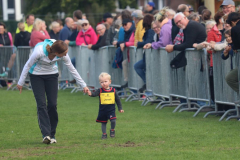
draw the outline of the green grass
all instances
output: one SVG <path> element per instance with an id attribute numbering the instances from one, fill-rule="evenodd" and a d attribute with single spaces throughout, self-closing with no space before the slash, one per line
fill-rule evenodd
<path id="1" fill-rule="evenodd" d="M 116 137 L 105 140 L 101 140 L 101 125 L 95 122 L 98 112 L 98 98 L 91 98 L 79 92 L 71 95 L 69 90 L 65 91 L 59 91 L 58 98 L 58 103 L 59 123 L 56 136 L 58 143 L 50 145 L 43 144 L 39 127 L 37 122 L 36 103 L 32 91 L 23 91 L 21 95 L 16 91 L 7 91 L 4 89 L 0 89 L 0 159 L 51 159 L 104 160 L 108 159 L 125 160 L 163 160 L 167 159 L 172 160 L 191 160 L 195 159 L 200 160 L 228 160 L 239 159 L 240 155 L 240 141 L 239 122 L 235 120 L 218 122 L 220 117 L 210 116 L 207 118 L 203 118 L 204 113 L 200 113 L 195 119 L 192 112 L 172 113 L 174 107 L 165 108 L 161 110 L 155 110 L 155 105 L 141 106 L 141 102 L 137 101 L 131 102 L 122 101 L 123 108 L 126 113 L 117 113 Z M 110 128 L 110 124 L 108 124 L 107 132 Z"/>

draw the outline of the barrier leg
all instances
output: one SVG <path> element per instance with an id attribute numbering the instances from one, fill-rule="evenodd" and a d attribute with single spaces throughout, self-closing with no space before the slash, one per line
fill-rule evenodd
<path id="1" fill-rule="evenodd" d="M 226 111 L 225 112 L 219 120 L 220 121 L 222 121 L 228 114 L 232 112 L 236 112 L 238 110 L 234 109 L 230 109 Z"/>
<path id="2" fill-rule="evenodd" d="M 181 103 L 183 104 L 179 104 L 174 110 L 173 113 L 177 112 L 182 106 L 187 106 L 189 104 L 185 103 Z"/>
<path id="3" fill-rule="evenodd" d="M 193 103 L 189 102 L 188 107 L 189 108 L 184 108 L 179 111 L 179 112 L 186 111 L 194 111 L 199 109 L 200 107 L 197 103 Z M 191 108 L 191 105 L 194 105 L 194 108 Z M 198 108 L 195 108 L 196 105 Z"/>
<path id="4" fill-rule="evenodd" d="M 192 116 L 195 117 L 199 114 L 199 112 L 205 108 L 215 107 L 213 106 L 205 105 L 201 107 L 196 111 L 198 112 L 194 112 L 196 113 Z"/>
<path id="5" fill-rule="evenodd" d="M 237 114 L 235 116 L 231 116 L 226 119 L 227 122 L 229 119 L 234 119 L 232 118 L 239 119 L 240 118 L 239 109 L 240 106 L 239 105 L 235 105 Z"/>

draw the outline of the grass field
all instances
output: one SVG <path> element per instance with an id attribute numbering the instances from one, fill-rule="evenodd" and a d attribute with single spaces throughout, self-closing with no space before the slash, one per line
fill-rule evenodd
<path id="1" fill-rule="evenodd" d="M 24 90 L 22 94 L 16 91 L 7 91 L 4 89 L 0 89 L 0 159 L 56 159 L 99 160 L 115 159 L 116 160 L 181 160 L 237 160 L 240 156 L 240 131 L 239 122 L 235 120 L 218 122 L 219 117 L 211 116 L 207 118 L 203 118 L 203 113 L 199 114 L 195 119 L 192 112 L 172 113 L 174 108 L 165 108 L 161 110 L 155 110 L 155 105 L 141 106 L 139 101 L 129 102 L 122 101 L 123 107 L 126 113 L 117 113 L 116 138 L 109 138 L 105 140 L 101 140 L 101 125 L 95 122 L 98 112 L 98 98 L 91 98 L 79 92 L 71 95 L 69 90 L 65 91 L 59 91 L 58 102 L 59 124 L 57 130 L 56 138 L 58 142 L 57 144 L 46 145 L 42 143 L 42 139 L 39 127 L 37 122 L 36 105 L 32 91 L 28 91 Z M 108 124 L 107 132 L 110 128 L 110 124 Z"/>

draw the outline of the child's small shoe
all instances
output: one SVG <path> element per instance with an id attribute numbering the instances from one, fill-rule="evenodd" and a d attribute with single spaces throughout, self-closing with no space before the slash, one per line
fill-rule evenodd
<path id="1" fill-rule="evenodd" d="M 102 139 L 107 139 L 107 134 L 102 134 Z"/>
<path id="2" fill-rule="evenodd" d="M 112 129 L 110 131 L 110 137 L 113 137 L 111 138 L 115 137 L 115 131 L 116 130 Z"/>

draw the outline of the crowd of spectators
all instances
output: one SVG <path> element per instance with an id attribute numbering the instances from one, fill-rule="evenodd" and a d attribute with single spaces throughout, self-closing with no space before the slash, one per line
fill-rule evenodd
<path id="1" fill-rule="evenodd" d="M 240 48 L 240 15 L 236 10 L 234 1 L 230 0 L 224 0 L 218 11 L 214 14 L 204 6 L 200 6 L 196 12 L 192 6 L 187 4 L 180 4 L 175 12 L 172 8 L 165 7 L 160 10 L 156 10 L 154 2 L 150 2 L 146 5 L 145 10 L 136 10 L 132 12 L 125 10 L 113 17 L 111 13 L 105 13 L 101 22 L 94 29 L 80 10 L 73 11 L 73 18 L 67 16 L 64 27 L 59 21 L 52 22 L 49 28 L 51 32 L 47 32 L 45 22 L 39 18 L 35 18 L 32 14 L 28 16 L 25 23 L 19 23 L 14 42 L 14 46 L 25 46 L 29 45 L 33 47 L 38 43 L 50 38 L 63 41 L 70 46 L 87 46 L 89 49 L 96 50 L 103 46 L 112 45 L 117 46 L 116 55 L 112 64 L 112 68 L 123 68 L 124 78 L 125 84 L 121 86 L 123 88 L 128 86 L 128 58 L 123 59 L 123 52 L 126 47 L 133 46 L 146 49 L 149 48 L 157 49 L 164 46 L 167 52 L 172 52 L 174 49 L 181 52 L 171 61 L 170 65 L 173 69 L 183 67 L 187 64 L 185 56 L 185 48 L 194 48 L 199 49 L 206 48 L 209 56 L 209 76 L 212 102 L 214 101 L 213 68 L 212 54 L 216 51 L 222 50 L 222 58 L 224 60 L 233 55 L 233 52 Z M 144 54 L 143 59 L 134 65 L 135 72 L 143 79 L 144 84 L 140 90 L 142 93 L 146 88 L 146 77 L 145 73 L 146 67 Z M 239 92 L 238 79 L 237 74 L 239 69 L 233 68 L 226 77 L 226 81 L 234 91 Z M 6 28 L 4 24 L 0 22 L 0 32 L 1 36 L 0 41 L 1 46 L 13 45 L 12 37 L 10 33 L 5 31 Z M 0 76 L 5 76 L 8 74 L 1 74 Z M 74 57 L 71 62 L 75 63 Z"/>

